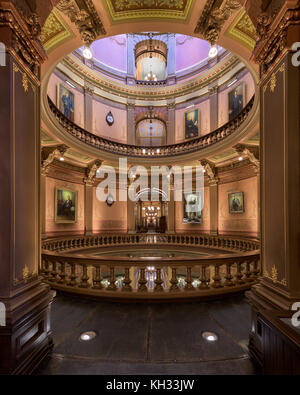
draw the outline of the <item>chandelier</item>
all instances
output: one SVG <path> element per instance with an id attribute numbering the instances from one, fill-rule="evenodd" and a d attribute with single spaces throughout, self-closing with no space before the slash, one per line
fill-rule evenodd
<path id="1" fill-rule="evenodd" d="M 156 73 L 155 75 L 152 71 L 152 66 L 150 66 L 150 71 L 146 77 L 145 76 L 145 81 L 156 81 L 154 82 L 158 81 L 158 79 L 156 75 Z"/>

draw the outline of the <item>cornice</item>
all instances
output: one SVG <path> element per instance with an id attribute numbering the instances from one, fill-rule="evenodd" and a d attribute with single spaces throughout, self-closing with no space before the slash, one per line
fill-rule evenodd
<path id="1" fill-rule="evenodd" d="M 115 82 L 102 76 L 97 74 L 81 63 L 79 64 L 76 58 L 72 55 L 64 58 L 61 63 L 65 67 L 75 74 L 79 78 L 88 82 L 98 89 L 120 97 L 122 97 L 145 101 L 146 100 L 166 100 L 172 98 L 177 98 L 198 91 L 215 82 L 224 76 L 235 67 L 241 63 L 240 59 L 232 54 L 230 54 L 215 66 L 193 79 L 185 83 L 180 83 L 172 86 L 154 87 L 147 87 L 131 86 Z"/>

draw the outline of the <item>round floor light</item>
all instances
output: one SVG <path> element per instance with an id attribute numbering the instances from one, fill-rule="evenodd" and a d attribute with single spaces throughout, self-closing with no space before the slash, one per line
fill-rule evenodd
<path id="1" fill-rule="evenodd" d="M 212 332 L 204 332 L 203 331 L 202 336 L 206 341 L 210 342 L 214 342 L 218 340 L 218 335 Z"/>
<path id="2" fill-rule="evenodd" d="M 90 341 L 94 339 L 97 335 L 96 332 L 92 331 L 88 331 L 83 333 L 80 335 L 80 340 L 85 341 Z"/>

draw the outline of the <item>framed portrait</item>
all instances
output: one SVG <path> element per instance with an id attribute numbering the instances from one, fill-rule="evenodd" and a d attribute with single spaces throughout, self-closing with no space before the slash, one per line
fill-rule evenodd
<path id="1" fill-rule="evenodd" d="M 55 193 L 55 223 L 77 223 L 78 199 L 78 192 L 70 189 L 56 188 Z"/>
<path id="2" fill-rule="evenodd" d="M 245 83 L 243 82 L 237 86 L 229 92 L 228 96 L 229 110 L 228 108 L 229 114 L 229 121 L 230 121 L 239 115 L 239 114 L 243 109 L 245 105 Z"/>
<path id="3" fill-rule="evenodd" d="M 200 133 L 200 110 L 198 109 L 194 109 L 196 110 L 189 111 L 185 113 L 184 118 L 185 136 L 185 140 L 187 140 L 199 137 Z"/>
<path id="4" fill-rule="evenodd" d="M 65 116 L 67 118 L 71 121 L 74 122 L 75 97 L 73 92 L 72 92 L 63 85 L 62 84 L 58 84 L 57 89 L 57 105 L 59 109 Z"/>
<path id="5" fill-rule="evenodd" d="M 245 210 L 244 205 L 244 193 L 242 192 L 234 192 L 236 193 L 231 193 L 228 195 L 229 203 L 229 212 L 232 214 L 239 214 L 244 213 Z"/>
<path id="6" fill-rule="evenodd" d="M 183 194 L 183 223 L 186 224 L 202 224 L 202 215 L 203 201 L 203 197 L 201 193 L 199 192 L 195 192 L 197 193 L 188 193 Z"/>

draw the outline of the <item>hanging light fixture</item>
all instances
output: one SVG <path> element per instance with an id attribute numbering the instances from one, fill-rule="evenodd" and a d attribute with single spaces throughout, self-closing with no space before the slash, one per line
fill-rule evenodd
<path id="1" fill-rule="evenodd" d="M 91 50 L 90 46 L 86 46 L 83 51 L 83 55 L 85 59 L 90 60 L 93 58 L 93 54 Z"/>
<path id="2" fill-rule="evenodd" d="M 211 48 L 210 48 L 208 56 L 211 58 L 213 58 L 217 56 L 218 54 L 218 49 L 216 45 L 215 44 L 211 44 Z"/>

